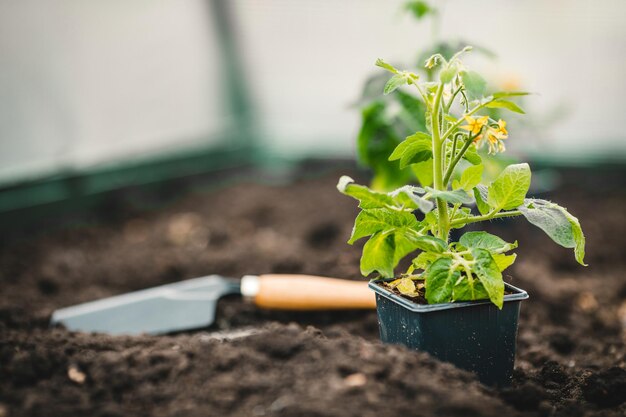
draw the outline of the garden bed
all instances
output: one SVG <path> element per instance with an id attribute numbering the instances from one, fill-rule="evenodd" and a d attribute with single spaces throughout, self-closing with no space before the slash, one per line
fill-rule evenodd
<path id="1" fill-rule="evenodd" d="M 143 213 L 121 212 L 113 221 L 57 231 L 2 245 L 0 255 L 0 415 L 184 416 L 363 416 L 422 415 L 427 416 L 508 415 L 617 416 L 626 413 L 626 291 L 624 245 L 626 195 L 621 191 L 597 190 L 597 201 L 576 191 L 581 180 L 596 184 L 606 173 L 569 172 L 566 181 L 553 197 L 581 219 L 588 239 L 588 268 L 578 267 L 570 251 L 554 245 L 541 231 L 523 221 L 493 222 L 486 227 L 505 238 L 519 238 L 518 260 L 504 279 L 527 290 L 531 298 L 522 306 L 514 386 L 498 391 L 481 386 L 469 374 L 424 355 L 398 347 L 380 345 L 375 311 L 326 313 L 261 312 L 235 297 L 221 301 L 214 329 L 160 337 L 115 337 L 74 333 L 46 327 L 54 308 L 175 281 L 215 273 L 236 277 L 258 273 L 303 273 L 357 279 L 360 245 L 346 245 L 357 209 L 354 202 L 336 192 L 337 173 L 280 186 L 241 184 L 211 193 L 196 193 L 155 211 Z M 616 184 L 624 172 L 618 172 L 608 183 Z"/>

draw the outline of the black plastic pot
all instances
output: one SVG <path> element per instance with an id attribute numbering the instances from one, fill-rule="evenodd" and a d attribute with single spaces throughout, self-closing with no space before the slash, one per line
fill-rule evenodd
<path id="1" fill-rule="evenodd" d="M 460 368 L 474 372 L 482 383 L 493 386 L 507 386 L 511 381 L 514 364 L 520 302 L 529 297 L 525 291 L 505 283 L 508 294 L 504 294 L 504 306 L 501 310 L 487 300 L 426 305 L 415 303 L 396 294 L 378 284 L 378 280 L 369 283 L 370 288 L 376 292 L 377 308 L 381 338 L 384 343 L 400 344 L 412 349 L 426 352 L 443 361 L 449 362 Z"/>

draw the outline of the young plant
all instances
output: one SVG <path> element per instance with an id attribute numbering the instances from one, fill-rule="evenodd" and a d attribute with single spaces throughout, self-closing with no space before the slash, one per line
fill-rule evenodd
<path id="1" fill-rule="evenodd" d="M 397 89 L 391 94 L 381 94 L 388 77 L 383 73 L 378 72 L 367 78 L 362 95 L 358 103 L 361 113 L 361 127 L 357 137 L 356 149 L 358 162 L 372 171 L 370 187 L 378 191 L 389 191 L 411 180 L 416 180 L 422 183 L 433 180 L 420 175 L 425 171 L 415 164 L 401 168 L 397 162 L 388 161 L 388 156 L 403 139 L 414 132 L 426 130 L 425 109 L 423 101 L 410 92 Z M 416 71 L 422 80 L 433 81 L 437 75 L 438 68 L 427 68 L 420 64 L 432 55 L 439 54 L 448 60 L 468 42 L 445 40 L 441 39 L 440 32 L 442 13 L 428 2 L 421 0 L 407 0 L 402 9 L 422 24 L 428 19 L 432 30 L 431 40 L 421 44 L 426 48 L 418 52 L 417 67 Z M 507 162 L 501 158 L 494 158 L 487 161 L 489 165 L 485 167 L 485 175 L 490 176 L 494 170 L 499 170 L 503 166 L 516 161 L 509 157 Z M 473 50 L 491 59 L 496 58 L 494 54 L 482 46 Z M 495 119 L 499 119 L 501 109 L 491 108 L 488 113 Z"/>
<path id="2" fill-rule="evenodd" d="M 487 111 L 494 108 L 523 113 L 522 109 L 509 98 L 528 94 L 523 92 L 501 92 L 485 96 L 486 82 L 479 74 L 466 68 L 459 57 L 472 49 L 467 46 L 447 60 L 440 54 L 433 55 L 424 63 L 427 69 L 438 69 L 438 82 L 421 82 L 418 75 L 409 71 L 402 71 L 379 59 L 375 64 L 393 74 L 385 86 L 385 94 L 404 86 L 415 88 L 423 101 L 425 130 L 416 132 L 397 145 L 388 157 L 389 161 L 399 161 L 400 168 L 411 166 L 421 180 L 421 187 L 407 184 L 389 193 L 379 192 L 353 182 L 351 178 L 342 176 L 337 186 L 339 191 L 358 200 L 361 211 L 357 216 L 349 243 L 369 237 L 364 246 L 360 264 L 361 273 L 365 276 L 375 272 L 384 278 L 395 278 L 395 269 L 402 259 L 418 251 L 407 270 L 387 285 L 410 297 L 424 296 L 428 303 L 488 299 L 502 309 L 504 290 L 502 272 L 516 260 L 516 254 L 507 254 L 517 247 L 517 242 L 509 243 L 494 235 L 479 231 L 466 232 L 457 242 L 449 242 L 450 229 L 461 229 L 466 225 L 495 219 L 522 216 L 545 232 L 559 245 L 573 249 L 577 261 L 584 266 L 585 239 L 578 220 L 564 208 L 549 201 L 526 197 L 531 181 L 531 171 L 527 163 L 509 165 L 488 185 L 482 185 L 483 164 L 478 149 L 486 148 L 490 156 L 503 152 L 508 135 L 505 121 L 491 119 Z"/>

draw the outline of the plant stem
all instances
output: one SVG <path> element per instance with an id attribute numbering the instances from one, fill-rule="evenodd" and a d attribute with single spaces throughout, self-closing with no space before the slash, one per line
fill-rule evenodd
<path id="1" fill-rule="evenodd" d="M 455 156 L 458 139 L 457 135 L 455 135 L 453 141 L 453 143 L 450 155 L 450 163 L 451 165 Z M 445 175 L 444 177 L 444 184 L 448 184 L 447 183 L 445 180 Z"/>
<path id="2" fill-rule="evenodd" d="M 459 86 L 456 90 L 452 95 L 451 99 L 449 101 L 445 106 L 445 110 L 447 114 L 448 113 L 450 108 L 459 92 L 463 89 Z"/>
<path id="3" fill-rule="evenodd" d="M 440 132 L 439 115 L 444 85 L 440 84 L 437 90 L 432 107 L 431 116 L 433 164 L 433 181 L 434 189 L 439 190 L 445 190 L 443 182 L 443 163 L 442 154 L 443 142 L 440 136 Z M 448 238 L 449 228 L 448 207 L 446 202 L 437 197 L 436 201 L 438 213 L 438 233 L 440 238 L 447 242 Z"/>
<path id="4" fill-rule="evenodd" d="M 448 167 L 443 180 L 443 185 L 447 186 L 451 176 L 454 171 L 454 169 L 469 147 L 473 143 L 473 139 L 470 137 L 468 137 L 464 145 L 459 152 L 454 158 Z"/>
<path id="5" fill-rule="evenodd" d="M 417 82 L 412 83 L 415 85 L 423 100 L 427 108 L 429 108 L 429 103 L 427 97 L 420 86 L 419 86 Z"/>
<path id="6" fill-rule="evenodd" d="M 495 210 L 487 214 L 460 219 L 451 222 L 451 226 L 465 225 L 467 224 L 479 222 L 494 219 L 519 216 L 523 213 L 518 210 L 507 211 L 503 212 L 498 212 Z"/>

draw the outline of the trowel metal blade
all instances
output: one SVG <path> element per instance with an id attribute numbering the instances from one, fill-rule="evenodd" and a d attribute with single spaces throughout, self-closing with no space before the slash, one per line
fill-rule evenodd
<path id="1" fill-rule="evenodd" d="M 124 294 L 56 310 L 52 315 L 51 324 L 62 324 L 68 329 L 73 331 L 96 332 L 114 335 L 161 334 L 206 327 L 214 323 L 217 302 L 223 295 L 240 293 L 239 281 L 215 275 L 211 275 Z"/>

